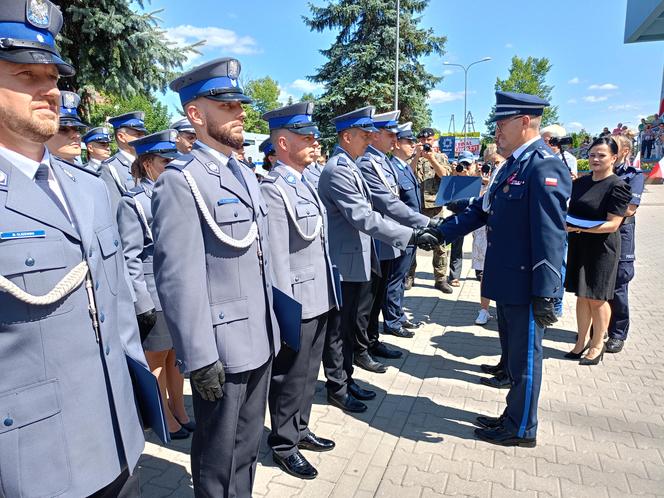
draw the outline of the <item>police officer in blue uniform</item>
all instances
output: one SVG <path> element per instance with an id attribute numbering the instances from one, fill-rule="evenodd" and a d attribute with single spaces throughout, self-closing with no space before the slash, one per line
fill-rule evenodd
<path id="1" fill-rule="evenodd" d="M 261 191 L 268 205 L 270 232 L 279 235 L 272 238 L 271 248 L 274 260 L 275 286 L 301 304 L 302 308 L 299 351 L 284 346 L 275 359 L 268 398 L 272 429 L 268 438 L 274 461 L 289 474 L 302 479 L 311 479 L 317 477 L 317 471 L 301 453 L 300 449 L 319 452 L 333 450 L 335 442 L 315 435 L 309 428 L 310 413 L 321 360 L 330 310 L 339 308 L 327 241 L 327 220 L 325 208 L 313 187 L 302 174 L 314 157 L 319 131 L 312 119 L 314 103 L 302 102 L 271 111 L 262 116 L 269 124 L 272 141 L 276 148 L 277 162 L 261 184 Z"/>
<path id="2" fill-rule="evenodd" d="M 477 422 L 483 427 L 475 430 L 476 437 L 498 445 L 532 447 L 536 446 L 537 412 L 542 370 L 542 341 L 544 328 L 556 322 L 553 298 L 562 296 L 563 286 L 561 275 L 566 228 L 565 219 L 568 199 L 571 193 L 570 173 L 563 162 L 552 154 L 539 135 L 541 116 L 548 102 L 532 95 L 498 91 L 496 95 L 496 108 L 492 120 L 496 122 L 496 141 L 499 153 L 508 158 L 486 193 L 477 200 L 473 200 L 465 211 L 448 219 L 439 229 L 444 241 L 450 241 L 486 225 L 488 242 L 482 284 L 482 295 L 496 302 L 502 333 L 500 338 L 507 371 L 511 382 L 506 409 L 500 417 L 478 417 Z"/>
<path id="3" fill-rule="evenodd" d="M 606 344 L 606 351 L 610 353 L 617 353 L 621 351 L 627 338 L 630 324 L 628 296 L 629 282 L 634 278 L 635 244 L 635 213 L 641 201 L 641 197 L 644 189 L 644 176 L 642 171 L 632 166 L 627 166 L 624 162 L 615 168 L 616 174 L 630 186 L 632 198 L 625 214 L 625 218 L 620 228 L 621 242 L 621 251 L 613 300 L 609 301 L 611 308 L 611 318 L 608 330 L 609 339 Z"/>
<path id="4" fill-rule="evenodd" d="M 76 93 L 68 91 L 61 91 L 59 115 L 60 115 L 60 125 L 57 133 L 47 141 L 46 145 L 53 155 L 70 163 L 80 165 L 81 145 L 81 135 L 87 129 L 88 125 L 83 122 L 78 114 L 77 108 L 80 102 L 80 98 Z"/>
<path id="5" fill-rule="evenodd" d="M 99 175 L 101 168 L 101 163 L 110 157 L 111 150 L 110 145 L 112 141 L 109 128 L 103 126 L 90 129 L 86 134 L 82 136 L 82 141 L 86 146 L 88 162 L 85 164 L 85 168 Z"/>
<path id="6" fill-rule="evenodd" d="M 56 83 L 59 76 L 71 76 L 75 69 L 61 59 L 54 42 L 64 22 L 59 7 L 47 0 L 4 0 L 0 4 L 0 141 L 0 330 L 0 495 L 7 498 L 30 497 L 123 497 L 140 495 L 137 475 L 134 470 L 145 443 L 127 362 L 127 355 L 147 369 L 138 334 L 130 293 L 122 276 L 122 253 L 104 184 L 93 175 L 50 154 L 44 143 L 58 131 L 59 92 Z"/>
<path id="7" fill-rule="evenodd" d="M 239 84 L 240 62 L 233 58 L 218 58 L 194 68 L 172 81 L 169 88 L 178 93 L 184 110 L 198 137 L 191 152 L 171 162 L 156 182 L 152 199 L 155 279 L 162 308 L 175 345 L 177 360 L 182 370 L 190 373 L 197 426 L 192 442 L 191 457 L 194 494 L 201 497 L 251 496 L 265 414 L 272 359 L 280 350 L 280 331 L 273 309 L 273 270 L 267 207 L 254 174 L 238 160 L 234 151 L 242 146 L 245 114 L 241 104 L 251 102 Z"/>
<path id="8" fill-rule="evenodd" d="M 189 153 L 191 151 L 196 140 L 196 135 L 195 130 L 187 118 L 183 118 L 173 122 L 170 129 L 174 129 L 178 132 L 176 141 L 177 149 L 180 153 L 185 154 Z"/>
<path id="9" fill-rule="evenodd" d="M 130 171 L 132 163 L 136 160 L 134 148 L 129 144 L 137 138 L 143 137 L 147 132 L 145 128 L 143 112 L 138 111 L 124 114 L 110 118 L 109 122 L 114 129 L 114 136 L 118 149 L 117 153 L 102 163 L 100 178 L 104 181 L 111 197 L 112 210 L 116 214 L 118 204 L 122 195 L 136 185 Z"/>
<path id="10" fill-rule="evenodd" d="M 388 330 L 415 329 L 421 326 L 421 322 L 412 322 L 406 318 L 403 309 L 403 303 L 405 288 L 405 280 L 411 266 L 416 248 L 415 246 L 409 245 L 404 252 L 392 261 L 391 270 L 387 278 L 385 297 L 382 308 L 384 328 Z M 393 155 L 391 162 L 397 175 L 397 181 L 399 188 L 399 199 L 415 212 L 422 212 L 422 196 L 419 183 L 410 165 L 415 149 L 417 139 L 412 130 L 412 123 L 409 122 L 398 126 L 397 141 L 393 150 Z"/>

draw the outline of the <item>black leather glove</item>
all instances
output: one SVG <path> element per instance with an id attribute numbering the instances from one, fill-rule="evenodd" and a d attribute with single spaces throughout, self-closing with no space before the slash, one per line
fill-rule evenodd
<path id="1" fill-rule="evenodd" d="M 539 327 L 544 328 L 552 325 L 558 321 L 554 310 L 554 302 L 553 298 L 534 297 L 532 301 L 533 312 L 534 320 Z"/>
<path id="2" fill-rule="evenodd" d="M 137 315 L 137 319 L 141 341 L 142 342 L 145 340 L 155 325 L 156 324 L 157 316 L 156 310 L 154 308 L 146 312 Z"/>
<path id="3" fill-rule="evenodd" d="M 436 228 L 430 227 L 420 228 L 414 229 L 409 245 L 416 245 L 420 248 L 426 250 L 433 250 L 434 247 L 442 243 L 442 236 Z"/>
<path id="4" fill-rule="evenodd" d="M 204 400 L 213 402 L 219 399 L 223 398 L 223 386 L 225 382 L 225 372 L 222 362 L 218 360 L 212 364 L 190 372 L 190 379 L 192 384 Z"/>
<path id="5" fill-rule="evenodd" d="M 470 199 L 457 199 L 459 200 L 451 201 L 444 206 L 449 210 L 456 214 L 463 212 L 470 204 Z"/>

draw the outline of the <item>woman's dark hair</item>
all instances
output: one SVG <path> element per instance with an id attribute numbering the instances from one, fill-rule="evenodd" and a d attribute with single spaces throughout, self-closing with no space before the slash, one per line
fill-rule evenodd
<path id="1" fill-rule="evenodd" d="M 144 163 L 157 155 L 155 154 L 148 154 L 150 153 L 138 156 L 131 165 L 130 172 L 136 184 L 140 183 L 140 181 L 148 176 L 147 171 L 145 167 Z"/>
<path id="2" fill-rule="evenodd" d="M 597 146 L 604 145 L 608 146 L 612 153 L 612 154 L 616 155 L 619 153 L 619 149 L 617 141 L 613 137 L 609 136 L 604 136 L 606 137 L 601 137 L 594 139 L 588 150 L 590 150 Z"/>
<path id="3" fill-rule="evenodd" d="M 268 171 L 270 171 L 272 167 L 272 163 L 269 159 L 270 157 L 274 157 L 276 156 L 276 152 L 272 151 L 270 153 L 265 155 L 263 161 L 263 168 Z"/>

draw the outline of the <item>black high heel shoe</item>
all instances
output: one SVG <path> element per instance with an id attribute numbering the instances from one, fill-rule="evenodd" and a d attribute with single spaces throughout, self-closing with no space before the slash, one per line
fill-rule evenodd
<path id="1" fill-rule="evenodd" d="M 572 351 L 569 352 L 564 354 L 564 358 L 568 359 L 577 360 L 581 359 L 584 353 L 588 350 L 589 346 L 586 346 L 581 352 L 577 353 L 572 352 Z"/>
<path id="2" fill-rule="evenodd" d="M 580 359 L 579 364 L 581 365 L 585 365 L 589 366 L 594 365 L 598 365 L 603 359 L 603 358 L 606 348 L 605 344 L 604 346 L 603 344 L 601 352 L 598 356 L 593 359 L 589 359 L 585 357 Z"/>

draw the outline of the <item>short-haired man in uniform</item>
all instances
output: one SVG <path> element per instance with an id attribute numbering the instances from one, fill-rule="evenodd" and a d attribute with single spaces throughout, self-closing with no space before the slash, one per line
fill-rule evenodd
<path id="1" fill-rule="evenodd" d="M 67 91 L 60 91 L 59 129 L 57 133 L 45 143 L 51 153 L 55 156 L 73 164 L 81 164 L 81 134 L 87 129 L 87 125 L 81 121 L 77 111 L 77 108 L 80 102 L 80 98 L 76 93 Z"/>
<path id="2" fill-rule="evenodd" d="M 234 151 L 242 146 L 245 115 L 242 104 L 251 102 L 239 86 L 240 62 L 232 58 L 219 58 L 193 68 L 172 82 L 169 88 L 178 93 L 184 110 L 197 135 L 192 152 L 171 162 L 156 182 L 153 195 L 154 268 L 159 299 L 175 346 L 177 362 L 184 372 L 190 372 L 197 429 L 193 436 L 191 452 L 192 475 L 195 495 L 201 497 L 251 496 L 265 413 L 272 358 L 280 349 L 279 329 L 273 310 L 272 265 L 266 205 L 254 174 L 238 161 Z"/>
<path id="3" fill-rule="evenodd" d="M 331 312 L 323 359 L 327 379 L 328 401 L 333 405 L 350 412 L 362 412 L 368 408 L 357 399 L 368 400 L 375 398 L 375 392 L 361 388 L 353 379 L 353 354 L 362 325 L 358 320 L 358 307 L 364 294 L 371 292 L 371 274 L 380 272 L 380 266 L 375 249 L 374 238 L 400 249 L 417 242 L 437 242 L 430 229 L 412 229 L 385 218 L 373 208 L 371 197 L 371 190 L 365 181 L 355 161 L 363 155 L 370 142 L 372 133 L 377 131 L 372 120 L 375 108 L 368 106 L 336 117 L 333 121 L 337 132 L 338 144 L 321 174 L 318 191 L 327 211 L 329 226 L 329 246 L 332 263 L 336 265 L 341 276 L 342 298 L 342 312 Z"/>
<path id="4" fill-rule="evenodd" d="M 109 128 L 105 127 L 97 127 L 90 129 L 81 139 L 86 146 L 88 162 L 85 165 L 86 168 L 95 173 L 100 173 L 101 163 L 110 157 L 111 149 L 110 144 L 112 140 Z"/>
<path id="5" fill-rule="evenodd" d="M 134 469 L 144 447 L 144 437 L 127 363 L 129 355 L 148 370 L 139 339 L 131 297 L 122 275 L 123 255 L 105 187 L 99 179 L 85 170 L 55 158 L 43 144 L 58 132 L 59 77 L 74 75 L 74 68 L 62 60 L 54 44 L 63 22 L 59 8 L 48 0 L 4 0 L 0 5 L 0 117 L 0 355 L 3 373 L 0 377 L 0 495 L 7 498 L 57 496 L 62 498 L 140 496 L 138 479 Z"/>
<path id="6" fill-rule="evenodd" d="M 450 175 L 452 171 L 446 155 L 436 151 L 435 132 L 432 128 L 423 128 L 417 135 L 419 142 L 411 162 L 411 166 L 420 182 L 423 198 L 423 206 L 422 213 L 430 218 L 443 217 L 443 207 L 436 205 L 436 198 L 440 185 L 441 177 Z M 435 281 L 435 288 L 444 293 L 450 294 L 454 291 L 447 281 L 447 273 L 450 249 L 449 244 L 436 246 L 433 250 L 433 269 Z M 415 254 L 405 285 L 407 291 L 411 288 L 414 281 L 417 263 Z"/>
<path id="7" fill-rule="evenodd" d="M 130 144 L 133 140 L 145 136 L 147 132 L 145 128 L 143 112 L 137 111 L 113 117 L 108 120 L 114 129 L 114 136 L 118 149 L 117 153 L 102 163 L 100 178 L 106 183 L 111 199 L 112 209 L 115 215 L 121 196 L 136 185 L 131 173 L 131 166 L 136 158 L 134 149 Z"/>
<path id="8" fill-rule="evenodd" d="M 274 461 L 289 474 L 302 479 L 314 479 L 318 472 L 298 450 L 327 451 L 334 449 L 333 441 L 316 436 L 308 427 L 317 378 L 321 362 L 329 311 L 338 306 L 335 291 L 334 276 L 328 253 L 326 211 L 313 185 L 309 184 L 303 173 L 314 159 L 319 131 L 312 121 L 313 103 L 303 102 L 269 112 L 262 116 L 269 124 L 271 139 L 276 151 L 277 162 L 261 184 L 261 190 L 268 205 L 270 232 L 278 235 L 271 238 L 275 279 L 273 284 L 302 305 L 302 320 L 299 352 L 284 346 L 273 362 L 272 378 L 268 397 L 272 427 L 268 440 Z"/>
<path id="9" fill-rule="evenodd" d="M 495 137 L 499 153 L 507 158 L 485 194 L 472 202 L 465 211 L 451 218 L 439 228 L 444 240 L 452 240 L 487 225 L 487 249 L 482 282 L 482 295 L 496 301 L 503 359 L 511 383 L 505 411 L 500 417 L 478 417 L 477 422 L 483 427 L 475 430 L 476 437 L 498 445 L 532 447 L 536 446 L 537 412 L 542 370 L 542 341 L 544 328 L 556 322 L 553 298 L 562 296 L 563 288 L 561 272 L 566 232 L 565 220 L 568 200 L 571 193 L 570 173 L 561 160 L 552 154 L 539 135 L 541 116 L 548 102 L 536 96 L 498 91 L 496 95 L 496 111 L 492 120 L 496 122 Z"/>
<path id="10" fill-rule="evenodd" d="M 188 154 L 192 149 L 197 137 L 195 130 L 187 118 L 183 118 L 173 122 L 170 129 L 175 129 L 178 133 L 176 141 L 177 150 L 182 154 Z"/>
<path id="11" fill-rule="evenodd" d="M 364 154 L 357 160 L 357 164 L 371 192 L 371 199 L 374 209 L 387 218 L 405 226 L 416 228 L 429 226 L 430 219 L 407 205 L 400 198 L 396 171 L 386 154 L 391 152 L 397 139 L 399 110 L 373 115 L 374 125 L 378 131 L 371 135 L 372 139 Z M 403 254 L 402 250 L 376 240 L 376 249 L 380 264 L 380 274 L 373 273 L 371 291 L 363 295 L 359 306 L 357 319 L 362 333 L 357 339 L 357 346 L 354 352 L 354 360 L 356 365 L 369 371 L 381 373 L 387 371 L 385 366 L 372 357 L 398 358 L 402 353 L 389 347 L 379 341 L 379 318 L 385 299 L 386 286 L 394 260 Z M 398 337 L 413 338 L 414 332 L 400 326 L 395 328 L 384 327 L 384 332 Z"/>

